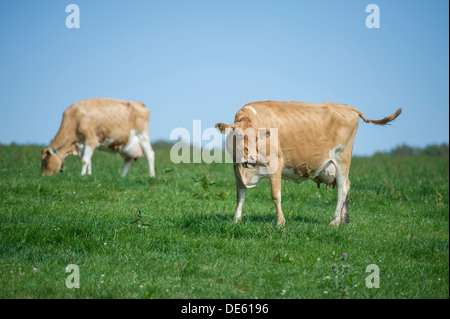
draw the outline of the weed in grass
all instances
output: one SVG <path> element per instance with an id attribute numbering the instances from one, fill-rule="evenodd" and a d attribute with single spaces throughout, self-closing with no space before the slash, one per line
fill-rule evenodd
<path id="1" fill-rule="evenodd" d="M 333 263 L 331 267 L 333 272 L 333 290 L 339 297 L 344 298 L 348 296 L 348 289 L 347 282 L 349 277 L 350 271 L 350 264 L 346 263 L 347 255 L 345 252 L 339 259 L 339 265 Z"/>
<path id="2" fill-rule="evenodd" d="M 222 190 L 220 193 L 216 194 L 216 198 L 219 199 L 223 200 L 227 198 L 229 196 L 229 192 L 225 190 Z"/>
<path id="3" fill-rule="evenodd" d="M 168 169 L 164 169 L 163 173 L 162 171 L 162 175 L 159 179 L 159 181 L 164 183 L 167 184 L 168 184 L 173 181 L 174 177 L 173 175 L 174 169 L 172 168 L 166 168 Z"/>
<path id="4" fill-rule="evenodd" d="M 145 228 L 150 227 L 150 216 L 146 214 L 144 214 L 141 210 L 141 208 L 138 208 L 134 214 L 132 223 L 134 228 Z"/>
<path id="5" fill-rule="evenodd" d="M 442 197 L 442 195 L 436 187 L 435 186 L 436 196 L 436 204 L 437 206 L 441 206 L 443 205 L 442 200 L 443 195 Z"/>
<path id="6" fill-rule="evenodd" d="M 196 177 L 192 177 L 192 179 L 197 186 L 200 187 L 200 191 L 195 193 L 194 193 L 193 197 L 196 198 L 208 199 L 211 197 L 209 193 L 208 194 L 208 190 L 212 185 L 216 184 L 214 182 L 207 172 L 206 171 L 202 174 L 197 173 Z"/>
<path id="7" fill-rule="evenodd" d="M 393 182 L 391 182 L 387 179 L 385 177 L 384 181 L 384 185 L 377 191 L 377 197 L 379 197 L 382 195 L 384 195 L 393 200 L 408 200 L 408 198 L 404 193 L 404 192 L 397 190 Z"/>
<path id="8" fill-rule="evenodd" d="M 281 254 L 277 254 L 273 260 L 272 263 L 280 263 L 280 264 L 292 262 L 294 261 L 292 257 L 291 257 L 286 254 L 285 254 L 282 256 L 279 255 Z"/>
<path id="9" fill-rule="evenodd" d="M 191 252 L 190 256 L 188 260 L 181 271 L 181 279 L 185 278 L 186 276 L 190 277 L 195 275 L 199 270 L 200 269 L 196 262 L 196 258 L 193 250 L 191 250 Z"/>

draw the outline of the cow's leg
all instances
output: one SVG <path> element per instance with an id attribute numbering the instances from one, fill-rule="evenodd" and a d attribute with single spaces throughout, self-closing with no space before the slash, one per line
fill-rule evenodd
<path id="1" fill-rule="evenodd" d="M 342 219 L 343 223 L 348 223 L 350 222 L 349 215 L 348 206 L 349 198 L 350 182 L 350 181 L 347 177 L 346 189 L 347 187 L 347 192 L 343 207 L 341 217 L 341 221 Z"/>
<path id="2" fill-rule="evenodd" d="M 155 170 L 154 165 L 155 157 L 155 153 L 152 148 L 148 134 L 144 132 L 136 134 L 139 140 L 139 143 L 143 150 L 148 162 L 149 166 L 150 177 L 155 177 Z"/>
<path id="3" fill-rule="evenodd" d="M 235 163 L 233 166 L 235 175 L 236 191 L 236 196 L 237 202 L 234 220 L 234 223 L 238 223 L 241 219 L 242 217 L 242 213 L 243 205 L 245 200 L 246 190 L 245 186 L 242 183 L 239 177 L 239 172 L 238 167 Z"/>
<path id="4" fill-rule="evenodd" d="M 92 175 L 92 158 L 91 160 L 90 158 L 89 163 L 87 167 L 87 173 L 88 175 Z"/>
<path id="5" fill-rule="evenodd" d="M 278 169 L 276 173 L 270 175 L 271 192 L 272 200 L 276 208 L 277 216 L 277 225 L 280 226 L 284 226 L 285 222 L 285 218 L 282 212 L 281 205 L 281 183 L 282 185 L 281 176 L 281 169 Z"/>
<path id="6" fill-rule="evenodd" d="M 334 217 L 330 224 L 332 226 L 338 226 L 349 222 L 348 213 L 348 196 L 349 192 L 350 182 L 348 178 L 348 169 L 344 168 L 338 166 L 337 173 L 336 181 L 337 187 L 337 204 L 335 212 Z"/>
<path id="7" fill-rule="evenodd" d="M 242 216 L 242 210 L 245 199 L 246 192 L 246 188 L 241 186 L 237 183 L 236 185 L 237 191 L 237 203 L 235 215 L 234 219 L 234 223 L 237 223 L 241 220 Z"/>
<path id="8" fill-rule="evenodd" d="M 82 168 L 81 175 L 84 176 L 87 172 L 90 176 L 92 173 L 92 168 L 91 161 L 93 154 L 94 150 L 93 152 L 95 146 L 92 146 L 92 144 L 88 145 L 90 144 L 85 143 L 85 145 L 83 147 L 82 164 Z"/>
<path id="9" fill-rule="evenodd" d="M 133 160 L 131 159 L 125 159 L 124 162 L 123 170 L 122 171 L 121 176 L 124 177 L 126 176 L 129 170 Z"/>
<path id="10" fill-rule="evenodd" d="M 334 226 L 338 226 L 349 222 L 349 218 L 348 205 L 349 197 L 350 181 L 348 177 L 350 169 L 352 152 L 353 146 L 354 141 L 357 130 L 357 124 L 354 130 L 350 136 L 343 150 L 337 156 L 333 161 L 336 167 L 337 204 L 337 205 L 334 217 L 330 224 L 330 225 Z"/>

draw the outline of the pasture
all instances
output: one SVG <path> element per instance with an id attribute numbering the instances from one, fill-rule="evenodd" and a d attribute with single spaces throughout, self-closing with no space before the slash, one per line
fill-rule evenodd
<path id="1" fill-rule="evenodd" d="M 271 200 L 268 179 L 247 192 L 242 223 L 233 224 L 235 204 L 235 188 L 232 164 L 173 164 L 169 157 L 169 149 L 156 149 L 156 179 L 150 179 L 145 158 L 134 162 L 126 178 L 120 176 L 123 162 L 120 156 L 97 152 L 93 155 L 93 176 L 80 176 L 81 162 L 77 157 L 66 158 L 65 171 L 57 176 L 40 177 L 40 146 L 0 145 L 0 298 L 288 298 L 449 298 L 449 158 L 417 156 L 391 157 L 382 155 L 366 158 L 353 158 L 350 174 L 350 224 L 336 228 L 328 226 L 333 216 L 336 203 L 336 190 L 319 188 L 311 180 L 299 185 L 283 180 L 282 205 L 286 220 L 286 227 L 277 228 L 275 208 Z M 80 288 L 67 289 L 65 267 L 74 263 L 80 268 Z M 366 267 L 371 264 L 379 266 L 380 288 L 366 288 Z"/>

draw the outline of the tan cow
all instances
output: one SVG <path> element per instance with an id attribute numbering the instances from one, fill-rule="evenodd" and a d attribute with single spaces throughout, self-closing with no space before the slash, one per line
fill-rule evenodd
<path id="1" fill-rule="evenodd" d="M 328 189 L 330 185 L 337 186 L 337 205 L 333 219 L 330 224 L 336 226 L 349 222 L 348 205 L 348 198 L 350 183 L 348 178 L 353 145 L 360 117 L 367 123 L 384 125 L 393 120 L 402 112 L 400 108 L 393 114 L 380 120 L 369 120 L 358 110 L 347 105 L 328 102 L 317 104 L 298 102 L 288 102 L 267 101 L 247 104 L 236 113 L 235 123 L 228 125 L 221 123 L 216 123 L 216 129 L 223 134 L 227 134 L 226 143 L 227 151 L 233 155 L 234 168 L 237 193 L 237 205 L 235 215 L 235 223 L 242 218 L 242 209 L 245 198 L 246 189 L 253 187 L 262 179 L 266 177 L 270 179 L 272 199 L 276 208 L 278 225 L 284 225 L 285 220 L 281 207 L 281 178 L 300 183 L 308 179 L 314 180 L 320 188 L 320 183 L 325 183 Z M 274 131 L 277 136 L 273 136 Z"/>
<path id="2" fill-rule="evenodd" d="M 148 161 L 150 177 L 155 177 L 154 162 L 155 154 L 151 146 L 148 129 L 149 119 L 149 111 L 143 103 L 123 101 L 114 99 L 93 98 L 80 101 L 72 105 L 64 111 L 61 125 L 55 137 L 49 147 L 43 149 L 41 153 L 41 175 L 55 175 L 62 169 L 65 157 L 72 155 L 79 155 L 82 159 L 82 168 L 81 175 L 92 174 L 91 158 L 95 149 L 119 153 L 125 159 L 122 176 L 126 175 L 133 161 L 145 155 Z"/>

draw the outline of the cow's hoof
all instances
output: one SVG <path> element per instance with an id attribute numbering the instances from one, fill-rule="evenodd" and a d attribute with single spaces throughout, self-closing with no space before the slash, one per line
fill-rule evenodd
<path id="1" fill-rule="evenodd" d="M 285 226 L 285 218 L 284 218 L 280 220 L 277 220 L 277 225 L 278 227 L 282 227 Z"/>
<path id="2" fill-rule="evenodd" d="M 336 226 L 336 227 L 341 225 L 342 223 L 340 219 L 334 219 L 330 222 L 329 226 Z"/>

